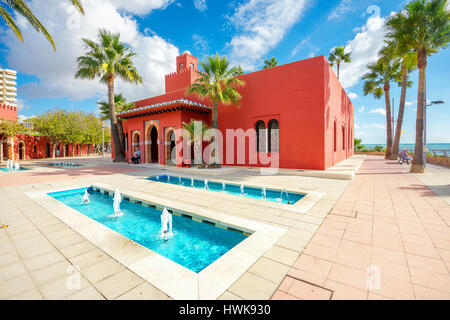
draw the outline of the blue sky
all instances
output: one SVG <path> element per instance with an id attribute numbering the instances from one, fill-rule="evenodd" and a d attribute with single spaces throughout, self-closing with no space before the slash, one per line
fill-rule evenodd
<path id="1" fill-rule="evenodd" d="M 341 79 L 354 104 L 357 128 L 356 135 L 366 143 L 385 143 L 385 132 L 384 101 L 363 96 L 361 76 L 366 72 L 365 66 L 374 60 L 383 40 L 382 26 L 385 18 L 402 8 L 406 1 L 370 0 L 244 0 L 236 1 L 194 0 L 83 0 L 87 14 L 83 18 L 69 5 L 69 1 L 49 0 L 46 7 L 39 6 L 39 0 L 30 0 L 30 5 L 52 34 L 58 48 L 55 54 L 42 36 L 38 35 L 20 18 L 19 23 L 23 29 L 25 43 L 20 42 L 0 23 L 0 66 L 17 70 L 19 74 L 18 85 L 21 115 L 28 117 L 56 107 L 74 110 L 97 111 L 96 101 L 105 98 L 106 88 L 97 82 L 74 80 L 75 58 L 83 53 L 80 37 L 94 38 L 98 28 L 102 27 L 121 33 L 122 37 L 138 54 L 136 64 L 144 78 L 144 85 L 137 87 L 121 83 L 117 83 L 117 91 L 122 92 L 131 100 L 144 98 L 163 93 L 164 87 L 164 74 L 175 71 L 175 57 L 187 49 L 198 58 L 217 53 L 227 55 L 234 64 L 241 64 L 247 72 L 258 70 L 266 59 L 273 56 L 282 64 L 320 55 L 327 56 L 333 47 L 344 44 L 353 54 L 353 62 L 343 67 Z M 450 142 L 449 73 L 448 63 L 450 55 L 448 48 L 430 58 L 428 69 L 428 99 L 433 100 L 444 100 L 447 104 L 430 107 L 428 114 L 428 142 Z M 415 84 L 408 92 L 402 143 L 414 143 L 417 89 Z M 393 83 L 392 93 L 397 111 L 400 91 Z M 417 83 L 418 73 L 411 74 L 411 80 Z"/>

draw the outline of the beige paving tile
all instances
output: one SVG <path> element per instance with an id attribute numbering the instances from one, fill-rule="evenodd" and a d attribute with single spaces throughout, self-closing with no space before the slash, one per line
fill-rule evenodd
<path id="1" fill-rule="evenodd" d="M 65 297 L 64 300 L 105 300 L 105 296 L 104 298 L 94 287 L 89 285 L 89 286 Z"/>
<path id="2" fill-rule="evenodd" d="M 167 300 L 169 297 L 161 291 L 156 288 L 149 283 L 145 282 L 130 290 L 117 298 L 117 300 Z"/>
<path id="3" fill-rule="evenodd" d="M 68 246 L 61 249 L 60 250 L 63 255 L 68 258 L 72 258 L 82 254 L 86 253 L 95 249 L 97 248 L 90 242 L 88 241 L 82 241 L 82 242 L 74 244 L 75 245 Z"/>
<path id="4" fill-rule="evenodd" d="M 0 267 L 0 282 L 2 282 L 11 278 L 13 278 L 27 273 L 26 269 L 21 261 L 13 263 Z"/>
<path id="5" fill-rule="evenodd" d="M 11 300 L 43 300 L 43 298 L 39 291 L 36 287 L 33 287 L 16 295 L 9 298 Z"/>
<path id="6" fill-rule="evenodd" d="M 40 285 L 39 284 L 39 289 L 44 298 L 48 300 L 57 300 L 62 299 L 79 291 L 88 286 L 88 282 L 79 274 L 69 274 L 53 279 Z M 76 278 L 71 278 L 72 276 L 76 276 Z"/>
<path id="7" fill-rule="evenodd" d="M 68 268 L 72 265 L 67 261 L 63 260 L 56 263 L 30 272 L 31 276 L 37 285 L 41 285 L 52 280 L 65 276 L 69 277 L 71 268 Z"/>
<path id="8" fill-rule="evenodd" d="M 251 267 L 248 271 L 256 275 L 278 284 L 282 281 L 284 277 L 287 273 L 289 269 L 287 265 L 279 263 L 275 261 L 262 257 Z"/>
<path id="9" fill-rule="evenodd" d="M 123 270 L 125 267 L 113 259 L 109 258 L 101 261 L 83 269 L 82 268 L 82 273 L 89 281 L 93 283 L 98 282 L 110 276 Z"/>
<path id="10" fill-rule="evenodd" d="M 28 270 L 31 271 L 50 266 L 63 261 L 65 260 L 64 256 L 59 252 L 55 250 L 36 256 L 32 257 L 23 261 Z"/>
<path id="11" fill-rule="evenodd" d="M 277 284 L 255 275 L 250 273 L 246 272 L 227 290 L 247 300 L 266 300 L 270 298 L 273 294 L 277 288 Z"/>
<path id="12" fill-rule="evenodd" d="M 22 275 L 9 279 L 0 283 L 0 299 L 8 299 L 12 297 L 16 296 L 23 292 L 31 291 L 35 286 L 32 280 L 28 274 L 22 274 Z"/>
<path id="13" fill-rule="evenodd" d="M 77 265 L 81 270 L 89 266 L 108 258 L 108 255 L 106 254 L 102 251 L 98 249 L 95 249 L 95 250 L 84 253 L 71 258 L 69 258 L 70 262 L 74 265 Z"/>
<path id="14" fill-rule="evenodd" d="M 272 248 L 267 251 L 264 255 L 264 257 L 268 258 L 275 261 L 282 263 L 289 266 L 294 264 L 299 254 L 298 252 L 284 248 L 277 246 L 273 246 Z"/>
<path id="15" fill-rule="evenodd" d="M 136 287 L 145 281 L 127 269 L 125 269 L 120 272 L 113 275 L 95 284 L 95 286 L 108 300 L 115 299 L 121 295 Z"/>
<path id="16" fill-rule="evenodd" d="M 226 291 L 217 299 L 220 300 L 243 300 L 243 299 L 236 295 L 228 291 Z"/>

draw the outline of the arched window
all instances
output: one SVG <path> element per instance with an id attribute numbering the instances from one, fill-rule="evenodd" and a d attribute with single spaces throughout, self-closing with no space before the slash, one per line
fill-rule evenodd
<path id="1" fill-rule="evenodd" d="M 190 67 L 193 71 L 194 69 L 194 64 L 192 63 L 191 62 Z"/>
<path id="2" fill-rule="evenodd" d="M 256 124 L 257 147 L 257 152 L 266 152 L 266 132 L 265 125 L 264 121 L 259 120 Z"/>
<path id="3" fill-rule="evenodd" d="M 337 124 L 335 119 L 334 124 L 334 129 L 333 133 L 334 137 L 333 144 L 334 142 L 334 152 L 338 151 L 337 150 Z"/>
<path id="4" fill-rule="evenodd" d="M 345 125 L 342 125 L 342 149 L 345 150 L 345 140 L 346 142 L 345 135 Z"/>
<path id="5" fill-rule="evenodd" d="M 180 63 L 179 70 L 180 68 L 180 71 L 183 69 L 184 65 L 183 63 Z"/>
<path id="6" fill-rule="evenodd" d="M 37 151 L 37 147 L 35 143 L 34 148 L 34 152 L 36 155 Z"/>
<path id="7" fill-rule="evenodd" d="M 273 119 L 269 121 L 268 126 L 268 151 L 269 153 L 274 152 L 279 152 L 279 123 L 277 120 Z"/>

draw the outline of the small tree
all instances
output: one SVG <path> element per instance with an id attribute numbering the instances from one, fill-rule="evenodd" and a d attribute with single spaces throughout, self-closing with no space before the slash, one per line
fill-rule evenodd
<path id="1" fill-rule="evenodd" d="M 66 134 L 64 131 L 64 125 L 61 125 L 65 122 L 66 111 L 56 109 L 58 110 L 48 111 L 45 113 L 38 116 L 34 117 L 32 121 L 34 130 L 38 135 L 44 136 L 48 138 L 53 147 L 53 159 L 56 155 L 56 147 L 58 144 L 66 139 Z"/>
<path id="2" fill-rule="evenodd" d="M 356 139 L 355 137 L 354 142 L 354 148 L 356 152 L 361 152 L 365 150 L 366 148 L 365 146 L 361 144 L 362 140 L 360 139 Z"/>
<path id="3" fill-rule="evenodd" d="M 264 66 L 263 69 L 269 69 L 277 66 L 278 65 L 278 61 L 273 57 L 269 60 L 265 60 L 264 62 Z"/>
<path id="4" fill-rule="evenodd" d="M 85 114 L 83 121 L 83 134 L 82 143 L 84 144 L 97 146 L 101 144 L 103 136 L 102 133 L 103 128 L 102 124 L 102 120 L 97 117 L 93 114 Z M 105 127 L 105 142 L 110 136 L 109 130 Z M 100 148 L 96 148 L 97 150 Z"/>
<path id="5" fill-rule="evenodd" d="M 3 149 L 3 143 L 7 142 L 9 139 L 19 134 L 21 134 L 25 133 L 25 129 L 23 125 L 19 123 L 6 120 L 0 119 L 0 163 L 3 163 L 4 152 Z"/>
<path id="6" fill-rule="evenodd" d="M 350 63 L 351 61 L 351 53 L 345 53 L 345 47 L 341 46 L 338 46 L 331 52 L 329 58 L 328 57 L 329 62 L 332 67 L 335 65 L 337 66 L 337 76 L 339 80 L 340 78 L 340 68 L 343 63 Z"/>
<path id="7" fill-rule="evenodd" d="M 64 136 L 61 142 L 65 144 L 72 144 L 72 157 L 74 157 L 75 148 L 75 144 L 81 144 L 83 140 L 84 131 L 83 124 L 85 115 L 81 112 L 65 112 L 63 119 L 62 125 L 64 129 Z M 66 153 L 65 156 L 69 156 Z"/>

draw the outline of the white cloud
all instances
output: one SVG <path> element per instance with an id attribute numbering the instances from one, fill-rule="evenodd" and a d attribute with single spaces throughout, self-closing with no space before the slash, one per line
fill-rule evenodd
<path id="1" fill-rule="evenodd" d="M 358 95 L 357 94 L 353 92 L 349 92 L 348 95 L 349 98 L 352 99 L 357 99 L 358 97 Z"/>
<path id="2" fill-rule="evenodd" d="M 347 13 L 353 10 L 353 5 L 352 0 L 342 0 L 338 6 L 332 11 L 328 18 L 328 20 L 333 20 L 338 19 L 342 17 Z"/>
<path id="3" fill-rule="evenodd" d="M 362 106 L 358 109 L 359 114 L 360 113 L 364 112 L 365 108 L 366 107 Z"/>
<path id="4" fill-rule="evenodd" d="M 19 113 L 18 117 L 18 121 L 19 123 L 23 123 L 24 121 L 33 117 L 34 116 L 27 117 L 29 116 L 21 115 Z"/>
<path id="5" fill-rule="evenodd" d="M 298 22 L 305 9 L 306 0 L 248 0 L 237 8 L 233 16 L 229 18 L 232 25 L 236 30 L 237 34 L 228 45 L 231 47 L 231 51 L 230 60 L 235 64 L 240 64 L 244 70 L 253 71 L 262 63 L 263 57 L 266 53 L 280 43 L 280 42 L 293 25 Z"/>
<path id="6" fill-rule="evenodd" d="M 202 36 L 195 34 L 192 37 L 194 44 L 195 49 L 196 49 L 204 53 L 205 53 L 208 51 L 209 45 L 208 47 L 208 42 Z"/>
<path id="7" fill-rule="evenodd" d="M 55 98 L 66 97 L 77 100 L 96 97 L 103 97 L 107 94 L 105 86 L 98 81 L 78 80 L 74 79 L 76 67 L 76 57 L 84 54 L 81 37 L 95 39 L 99 28 L 121 33 L 121 40 L 129 44 L 138 55 L 135 59 L 135 64 L 144 80 L 144 85 L 135 86 L 117 81 L 116 92 L 123 92 L 129 100 L 140 99 L 162 93 L 164 89 L 164 75 L 175 70 L 175 58 L 179 53 L 179 49 L 156 35 L 145 35 L 140 32 L 136 21 L 128 13 L 146 13 L 158 8 L 163 8 L 172 2 L 169 0 L 83 0 L 86 16 L 80 16 L 73 8 L 68 1 L 47 0 L 47 5 L 43 6 L 40 0 L 33 0 L 29 4 L 35 13 L 48 28 L 54 39 L 57 47 L 56 54 L 43 36 L 36 33 L 33 28 L 23 28 L 25 42 L 21 44 L 11 32 L 3 34 L 1 39 L 9 51 L 7 58 L 9 66 L 21 73 L 38 76 L 39 82 L 26 83 L 20 89 L 27 97 L 44 98 Z"/>
<path id="8" fill-rule="evenodd" d="M 202 12 L 207 10 L 207 7 L 206 0 L 194 0 L 194 5 L 197 10 L 202 11 Z"/>
<path id="9" fill-rule="evenodd" d="M 367 21 L 366 25 L 363 26 L 360 32 L 356 34 L 355 38 L 346 44 L 346 52 L 352 52 L 352 62 L 341 65 L 340 77 L 342 85 L 346 88 L 350 88 L 359 82 L 361 78 L 367 71 L 367 65 L 378 60 L 378 53 L 384 44 L 385 32 L 384 26 L 385 24 L 385 19 L 378 16 L 372 16 Z"/>
<path id="10" fill-rule="evenodd" d="M 413 102 L 407 101 L 405 103 L 406 106 L 412 106 L 415 104 Z"/>
<path id="11" fill-rule="evenodd" d="M 387 127 L 383 124 L 382 124 L 372 123 L 374 124 L 369 124 L 366 126 L 378 129 L 384 129 Z"/>
<path id="12" fill-rule="evenodd" d="M 373 109 L 368 112 L 371 114 L 378 114 L 384 116 L 386 116 L 386 110 L 382 108 L 377 108 L 379 109 Z"/>
<path id="13" fill-rule="evenodd" d="M 17 98 L 17 109 L 20 110 L 18 111 L 23 110 L 31 108 L 27 105 L 25 105 L 25 101 L 24 100 L 19 98 L 18 100 Z"/>

